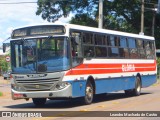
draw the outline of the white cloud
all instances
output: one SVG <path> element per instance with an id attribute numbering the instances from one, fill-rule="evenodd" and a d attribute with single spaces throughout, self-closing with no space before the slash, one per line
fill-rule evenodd
<path id="1" fill-rule="evenodd" d="M 6 33 L 9 34 L 11 34 L 12 30 L 13 32 L 13 27 L 9 27 L 9 29 L 8 27 Z"/>
<path id="2" fill-rule="evenodd" d="M 18 27 L 27 25 L 32 24 L 48 23 L 45 19 L 45 21 L 40 17 L 42 16 L 38 16 L 35 14 L 37 9 L 37 4 L 35 3 L 31 4 L 10 4 L 4 5 L 6 4 L 0 4 L 0 36 L 0 44 L 2 44 L 2 41 L 6 39 L 10 36 L 12 29 Z M 5 2 L 5 3 L 8 2 L 37 2 L 37 0 L 6 0 L 2 1 L 0 0 L 0 3 Z M 59 19 L 60 22 L 64 22 L 65 23 L 69 21 L 73 15 L 72 13 L 69 17 L 65 18 L 63 17 Z"/>
<path id="3" fill-rule="evenodd" d="M 0 37 L 0 42 L 4 42 L 3 41 Z"/>

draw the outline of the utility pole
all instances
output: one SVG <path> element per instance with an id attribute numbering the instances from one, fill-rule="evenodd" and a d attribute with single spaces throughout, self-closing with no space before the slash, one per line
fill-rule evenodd
<path id="1" fill-rule="evenodd" d="M 144 0 L 141 0 L 141 27 L 140 34 L 143 35 L 144 35 Z"/>
<path id="2" fill-rule="evenodd" d="M 156 13 L 157 9 L 156 11 L 156 8 L 154 4 L 153 14 L 152 25 L 152 36 L 154 36 L 155 23 Z"/>
<path id="3" fill-rule="evenodd" d="M 158 4 L 157 13 L 160 13 L 160 0 L 158 0 Z"/>
<path id="4" fill-rule="evenodd" d="M 103 28 L 103 0 L 99 0 L 99 23 L 98 28 Z"/>

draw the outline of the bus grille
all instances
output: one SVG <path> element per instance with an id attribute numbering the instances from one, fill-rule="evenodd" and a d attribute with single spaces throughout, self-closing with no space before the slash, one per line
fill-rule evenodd
<path id="1" fill-rule="evenodd" d="M 26 91 L 45 91 L 49 90 L 54 87 L 54 85 L 60 80 L 60 76 L 59 78 L 55 78 L 45 79 L 36 79 L 22 80 L 16 80 L 16 81 L 18 84 L 23 86 Z"/>

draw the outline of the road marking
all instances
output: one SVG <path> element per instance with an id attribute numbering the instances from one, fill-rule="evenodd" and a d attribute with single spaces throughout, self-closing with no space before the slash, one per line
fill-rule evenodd
<path id="1" fill-rule="evenodd" d="M 81 109 L 83 110 L 79 110 L 82 112 L 88 111 L 88 109 Z"/>
<path id="2" fill-rule="evenodd" d="M 119 102 L 117 101 L 111 103 L 115 104 L 119 104 Z"/>
<path id="3" fill-rule="evenodd" d="M 106 106 L 104 105 L 100 105 L 97 107 L 103 108 Z"/>

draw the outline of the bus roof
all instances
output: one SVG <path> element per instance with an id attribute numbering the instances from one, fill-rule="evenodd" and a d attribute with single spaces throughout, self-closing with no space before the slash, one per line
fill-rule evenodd
<path id="1" fill-rule="evenodd" d="M 88 31 L 96 32 L 105 33 L 113 35 L 117 35 L 122 36 L 131 37 L 145 39 L 154 40 L 154 37 L 150 36 L 143 35 L 130 33 L 117 31 L 113 30 L 103 29 L 91 27 L 82 26 L 78 25 L 70 24 L 66 24 L 70 27 L 68 28 L 74 29 Z"/>
<path id="2" fill-rule="evenodd" d="M 121 36 L 128 37 L 138 38 L 151 40 L 155 40 L 154 37 L 150 36 L 143 35 L 130 33 L 117 31 L 113 30 L 103 29 L 92 27 L 78 25 L 65 23 L 46 23 L 42 24 L 36 24 L 20 27 L 15 29 L 15 30 L 18 29 L 26 27 L 42 26 L 45 25 L 62 25 L 66 27 L 68 29 L 80 30 L 85 31 L 91 32 L 104 33 L 108 34 Z"/>

